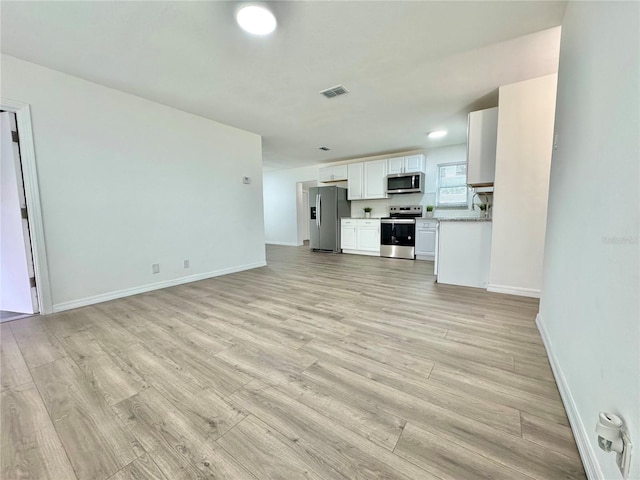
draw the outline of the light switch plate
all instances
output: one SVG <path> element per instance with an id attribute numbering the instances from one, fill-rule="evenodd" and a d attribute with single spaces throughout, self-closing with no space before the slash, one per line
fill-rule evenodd
<path id="1" fill-rule="evenodd" d="M 250 184 L 250 177 L 246 176 L 243 176 L 242 178 L 243 184 Z"/>

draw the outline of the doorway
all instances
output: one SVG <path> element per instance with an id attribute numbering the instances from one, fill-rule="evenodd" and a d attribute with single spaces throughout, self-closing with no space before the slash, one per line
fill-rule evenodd
<path id="1" fill-rule="evenodd" d="M 38 313 L 39 309 L 34 267 L 22 168 L 18 127 L 15 113 L 0 110 L 0 205 L 1 209 L 0 222 L 0 321 L 7 321 Z"/>
<path id="2" fill-rule="evenodd" d="M 44 230 L 35 155 L 30 108 L 29 104 L 0 97 L 0 112 L 5 117 L 0 123 L 8 141 L 2 140 L 2 150 L 6 149 L 5 158 L 13 158 L 13 164 L 8 161 L 3 167 L 2 181 L 3 193 L 5 182 L 13 192 L 18 211 L 13 208 L 11 215 L 15 226 L 6 228 L 0 224 L 0 250 L 7 232 L 23 241 L 17 245 L 23 245 L 22 251 L 5 255 L 3 250 L 0 265 L 5 265 L 5 261 L 12 261 L 16 254 L 21 259 L 23 272 L 26 267 L 27 274 L 23 274 L 29 281 L 28 289 L 31 296 L 31 307 L 24 310 L 47 314 L 53 311 L 46 250 L 44 240 Z M 15 284 L 12 272 L 0 272 L 0 303 L 14 299 L 7 290 Z M 0 315 L 0 321 L 7 321 L 19 315 L 28 316 L 33 313 L 14 312 Z M 2 221 L 4 221 L 5 202 L 3 198 L 2 203 Z M 0 309 L 15 308 L 9 304 L 4 308 L 0 304 Z M 27 261 L 28 251 L 31 255 L 31 262 Z M 10 173 L 4 174 L 4 167 Z M 26 290 L 22 281 L 22 289 Z M 15 181 L 9 182 L 12 177 Z"/>
<path id="3" fill-rule="evenodd" d="M 310 240 L 309 203 L 309 188 L 317 186 L 318 182 L 316 180 L 312 181 L 296 182 L 297 223 L 298 245 L 303 245 Z"/>

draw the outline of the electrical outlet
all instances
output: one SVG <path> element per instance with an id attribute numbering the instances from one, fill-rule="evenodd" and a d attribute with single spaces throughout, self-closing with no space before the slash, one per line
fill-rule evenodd
<path id="1" fill-rule="evenodd" d="M 190 263 L 189 259 L 185 259 L 183 262 L 183 266 L 184 268 L 188 268 L 190 267 Z"/>
<path id="2" fill-rule="evenodd" d="M 622 475 L 623 479 L 627 479 L 629 474 L 632 445 L 628 432 L 623 431 L 621 436 L 623 444 L 623 448 L 622 452 L 616 454 L 616 462 Z"/>
<path id="3" fill-rule="evenodd" d="M 152 264 L 152 273 L 154 274 L 158 274 L 160 270 L 159 265 L 160 264 Z"/>

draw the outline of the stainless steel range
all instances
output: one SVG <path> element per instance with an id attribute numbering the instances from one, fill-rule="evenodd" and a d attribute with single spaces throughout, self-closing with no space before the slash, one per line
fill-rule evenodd
<path id="1" fill-rule="evenodd" d="M 390 207 L 390 217 L 381 218 L 381 240 L 380 255 L 384 257 L 410 259 L 415 259 L 415 231 L 416 223 L 415 219 L 423 216 L 423 207 L 420 205 L 411 205 L 407 206 L 394 206 Z"/>

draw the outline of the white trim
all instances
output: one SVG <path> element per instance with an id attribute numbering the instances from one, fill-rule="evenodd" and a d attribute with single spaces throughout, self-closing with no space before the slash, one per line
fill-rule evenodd
<path id="1" fill-rule="evenodd" d="M 529 297 L 536 298 L 540 298 L 541 294 L 541 290 L 519 287 L 510 286 L 491 284 L 487 284 L 487 291 L 497 293 L 509 294 L 513 295 Z"/>
<path id="2" fill-rule="evenodd" d="M 28 220 L 36 281 L 36 287 L 40 314 L 52 313 L 52 300 L 47 258 L 45 244 L 45 239 L 36 164 L 30 108 L 29 104 L 1 97 L 0 106 L 3 110 L 15 112 L 20 140 L 20 153 L 25 192 L 26 203 L 28 211 Z"/>
<path id="3" fill-rule="evenodd" d="M 345 254 L 353 254 L 360 255 L 375 256 L 380 257 L 380 252 L 378 251 L 374 251 L 356 250 L 344 249 L 341 251 Z"/>
<path id="4" fill-rule="evenodd" d="M 264 243 L 271 245 L 289 246 L 293 246 L 297 247 L 305 245 L 304 244 L 304 242 L 279 242 L 271 241 L 267 241 Z"/>
<path id="5" fill-rule="evenodd" d="M 569 386 L 555 355 L 550 337 L 547 332 L 539 312 L 536 318 L 536 323 L 544 344 L 551 367 L 571 426 L 585 471 L 589 480 L 598 480 L 605 479 L 591 443 L 589 440 L 590 436 L 580 415 L 577 408 Z"/>
<path id="6" fill-rule="evenodd" d="M 254 263 L 238 266 L 190 276 L 173 279 L 117 291 L 115 291 L 53 305 L 53 312 L 59 312 L 125 297 L 178 285 L 197 281 L 228 274 L 261 267 L 266 266 L 266 261 L 263 261 Z"/>

